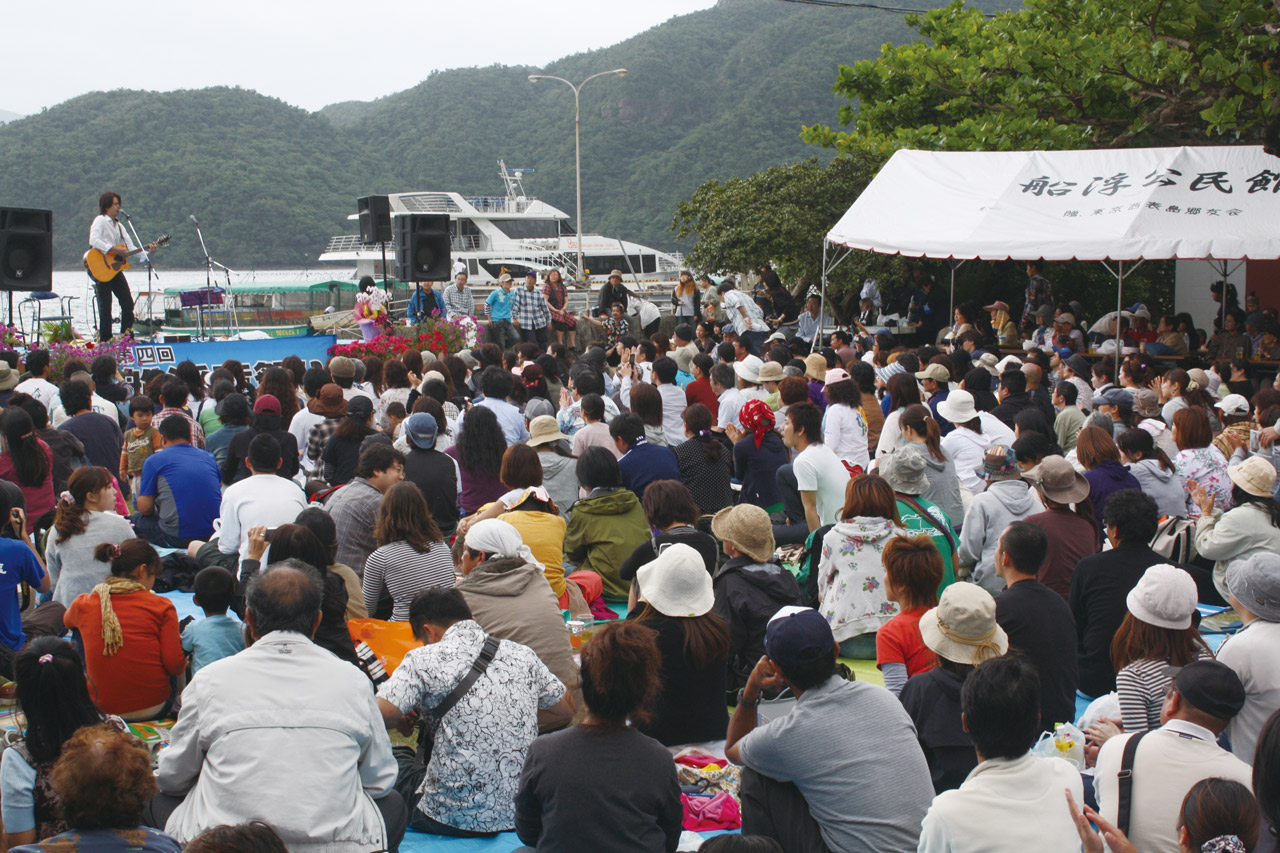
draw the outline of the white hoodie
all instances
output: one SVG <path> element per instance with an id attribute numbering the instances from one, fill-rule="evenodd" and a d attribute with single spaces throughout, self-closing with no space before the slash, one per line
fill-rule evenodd
<path id="1" fill-rule="evenodd" d="M 992 481 L 983 493 L 974 496 L 965 515 L 958 552 L 958 559 L 961 564 L 974 563 L 971 580 L 995 595 L 1005 588 L 1005 581 L 996 574 L 995 552 L 1000 537 L 1009 524 L 1045 510 L 1041 500 L 1024 479 Z"/>
<path id="2" fill-rule="evenodd" d="M 990 413 L 980 412 L 979 419 L 982 429 L 981 435 L 963 427 L 956 427 L 941 440 L 941 446 L 946 456 L 953 461 L 960 484 L 976 496 L 988 486 L 976 473 L 976 469 L 981 468 L 987 447 L 994 445 L 1012 445 L 1015 439 L 1011 429 Z"/>

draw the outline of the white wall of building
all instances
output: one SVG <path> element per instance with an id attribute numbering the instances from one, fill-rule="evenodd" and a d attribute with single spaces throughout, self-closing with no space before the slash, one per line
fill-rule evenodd
<path id="1" fill-rule="evenodd" d="M 1212 334 L 1213 321 L 1218 305 L 1212 298 L 1209 287 L 1212 283 L 1222 278 L 1219 262 L 1212 263 L 1201 260 L 1177 260 L 1175 274 L 1175 313 L 1190 312 L 1197 327 Z M 1227 261 L 1230 273 L 1226 280 L 1235 284 L 1242 308 L 1246 290 L 1245 283 L 1245 264 L 1240 261 Z"/>

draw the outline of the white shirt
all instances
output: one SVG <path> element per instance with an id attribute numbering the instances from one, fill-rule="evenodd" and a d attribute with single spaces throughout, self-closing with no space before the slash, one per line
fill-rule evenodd
<path id="1" fill-rule="evenodd" d="M 850 479 L 849 473 L 835 453 L 824 444 L 814 443 L 797 455 L 792 463 L 798 490 L 802 492 L 815 491 L 820 526 L 839 521 L 839 515 L 844 505 L 846 488 Z"/>
<path id="2" fill-rule="evenodd" d="M 91 411 L 108 416 L 118 422 L 120 411 L 114 404 L 94 393 L 91 399 Z M 59 395 L 50 413 L 50 424 L 55 428 L 59 427 L 70 418 L 63 406 Z"/>
<path id="3" fill-rule="evenodd" d="M 219 551 L 224 554 L 239 552 L 241 560 L 247 559 L 249 546 L 248 529 L 261 524 L 271 528 L 290 523 L 308 506 L 305 494 L 292 480 L 271 473 L 253 475 L 227 487 L 222 497 L 219 530 Z"/>
<path id="4" fill-rule="evenodd" d="M 664 384 L 656 386 L 663 400 L 663 429 L 669 444 L 673 448 L 685 440 L 684 425 L 682 414 L 688 403 L 683 389 L 675 384 Z"/>
<path id="5" fill-rule="evenodd" d="M 646 326 L 655 321 L 660 319 L 660 310 L 651 302 L 633 297 L 628 297 L 628 309 L 627 313 L 633 315 L 638 315 L 641 326 Z"/>
<path id="6" fill-rule="evenodd" d="M 742 428 L 739 419 L 739 412 L 746 401 L 737 388 L 726 389 L 726 390 L 718 396 L 718 416 L 717 425 L 722 429 L 732 423 L 738 430 Z"/>
<path id="7" fill-rule="evenodd" d="M 975 473 L 977 468 L 981 467 L 986 448 L 992 445 L 1011 445 L 1014 440 L 1014 433 L 997 418 L 986 412 L 981 412 L 978 417 L 982 427 L 981 435 L 962 427 L 957 427 L 941 440 L 941 446 L 946 456 L 953 461 L 958 479 L 961 485 L 975 495 L 985 490 L 987 483 Z"/>
<path id="8" fill-rule="evenodd" d="M 887 454 L 903 448 L 906 443 L 900 428 L 900 421 L 903 409 L 899 408 L 891 412 L 886 417 L 879 436 L 876 454 L 877 459 Z"/>
<path id="9" fill-rule="evenodd" d="M 31 377 L 18 384 L 14 389 L 15 393 L 23 393 L 28 394 L 40 401 L 45 407 L 47 412 L 51 412 L 59 399 L 59 390 L 57 386 L 42 377 Z"/>
<path id="10" fill-rule="evenodd" d="M 855 466 L 861 465 L 865 471 L 869 465 L 868 436 L 868 427 L 862 408 L 841 404 L 828 406 L 823 421 L 823 444 L 831 449 L 842 461 Z"/>
<path id="11" fill-rule="evenodd" d="M 306 473 L 310 473 L 314 468 L 314 462 L 306 456 L 306 451 L 311 428 L 327 420 L 324 416 L 313 413 L 304 405 L 294 416 L 287 430 L 296 438 L 299 451 L 300 464 Z"/>
<path id="12" fill-rule="evenodd" d="M 1280 656 L 1275 651 L 1280 648 L 1280 624 L 1259 619 L 1252 622 L 1227 640 L 1218 652 L 1217 659 L 1235 671 L 1242 681 L 1246 695 L 1246 701 L 1240 713 L 1234 718 L 1225 731 L 1230 740 L 1233 754 L 1248 764 L 1252 764 L 1261 727 L 1280 706 Z"/>
<path id="13" fill-rule="evenodd" d="M 89 243 L 91 247 L 105 252 L 117 245 L 122 243 L 130 250 L 137 248 L 121 223 L 104 214 L 100 214 L 92 221 L 89 237 Z"/>

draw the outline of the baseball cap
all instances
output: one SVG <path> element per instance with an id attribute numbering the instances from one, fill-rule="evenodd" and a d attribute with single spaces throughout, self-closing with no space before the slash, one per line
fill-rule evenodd
<path id="1" fill-rule="evenodd" d="M 247 399 L 243 394 L 233 392 L 225 397 L 217 405 L 215 411 L 220 418 L 238 420 L 250 416 L 250 407 Z"/>
<path id="2" fill-rule="evenodd" d="M 261 394 L 254 400 L 253 407 L 253 412 L 255 413 L 281 415 L 281 404 L 276 396 L 269 394 Z"/>
<path id="3" fill-rule="evenodd" d="M 783 667 L 798 666 L 814 662 L 832 654 L 836 644 L 830 626 L 824 617 L 812 608 L 788 606 L 779 610 L 767 623 L 764 643 L 766 655 L 772 660 Z"/>
<path id="4" fill-rule="evenodd" d="M 427 450 L 434 449 L 437 437 L 438 427 L 435 417 L 425 412 L 418 412 L 410 415 L 404 424 L 404 432 L 409 442 L 420 449 Z"/>
<path id="5" fill-rule="evenodd" d="M 332 376 L 336 378 L 354 378 L 355 374 L 355 366 L 351 359 L 343 356 L 338 356 L 330 360 L 329 369 Z"/>
<path id="6" fill-rule="evenodd" d="M 1118 406 L 1131 409 L 1133 405 L 1133 396 L 1128 390 L 1117 387 L 1113 387 L 1101 392 L 1093 393 L 1092 398 L 1092 406 L 1105 405 Z"/>
<path id="7" fill-rule="evenodd" d="M 1181 697 L 1198 710 L 1220 720 L 1228 721 L 1234 718 L 1244 706 L 1246 699 L 1245 689 L 1237 673 L 1227 665 L 1215 660 L 1198 660 L 1179 668 L 1173 668 L 1173 681 Z"/>
<path id="8" fill-rule="evenodd" d="M 1214 404 L 1214 407 L 1221 410 L 1224 414 L 1234 416 L 1247 415 L 1250 410 L 1249 400 L 1242 395 L 1233 393 L 1226 396 L 1220 401 Z"/>
<path id="9" fill-rule="evenodd" d="M 947 368 L 940 364 L 928 364 L 924 369 L 914 374 L 918 380 L 929 379 L 942 383 L 948 383 L 950 379 L 950 372 Z"/>

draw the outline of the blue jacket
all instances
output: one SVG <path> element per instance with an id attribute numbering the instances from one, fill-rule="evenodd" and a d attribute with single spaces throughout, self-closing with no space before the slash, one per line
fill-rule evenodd
<path id="1" fill-rule="evenodd" d="M 1125 466 L 1116 461 L 1105 461 L 1093 469 L 1085 472 L 1084 476 L 1090 486 L 1090 499 L 1093 504 L 1096 518 L 1100 530 L 1105 530 L 1103 515 L 1107 500 L 1116 492 L 1127 489 L 1141 489 L 1141 484 Z"/>
<path id="2" fill-rule="evenodd" d="M 651 444 L 642 436 L 619 461 L 625 486 L 639 497 L 643 497 L 644 491 L 648 484 L 657 480 L 672 480 L 683 482 L 675 453 L 670 448 Z"/>
<path id="3" fill-rule="evenodd" d="M 446 311 L 442 294 L 433 288 L 430 292 L 417 287 L 409 302 L 407 312 L 409 319 L 416 323 L 423 321 L 434 312 L 438 312 L 439 317 L 445 316 Z"/>

